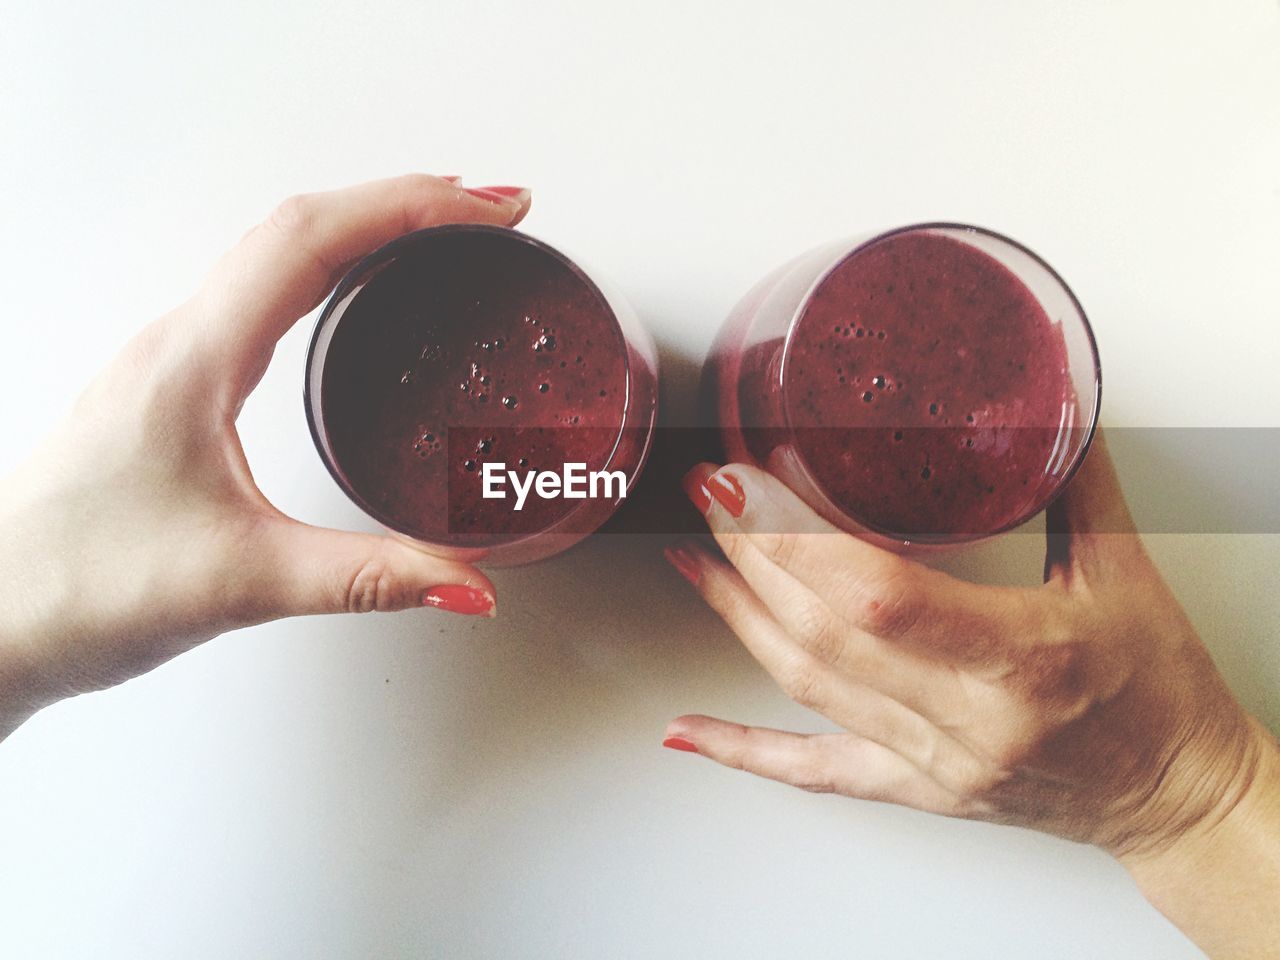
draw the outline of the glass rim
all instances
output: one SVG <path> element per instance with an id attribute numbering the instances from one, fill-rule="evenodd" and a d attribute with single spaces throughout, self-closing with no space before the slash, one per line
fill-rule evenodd
<path id="1" fill-rule="evenodd" d="M 1093 328 L 1083 307 L 1066 281 L 1046 260 L 1025 244 L 990 228 L 954 221 L 926 221 L 879 231 L 868 237 L 854 242 L 817 276 L 805 291 L 788 321 L 778 375 L 784 425 L 789 437 L 796 436 L 797 426 L 792 422 L 791 405 L 788 389 L 788 374 L 796 333 L 810 306 L 814 296 L 835 270 L 875 243 L 905 233 L 930 230 L 952 230 L 982 235 L 1026 255 L 1055 282 L 1066 295 L 1080 320 L 1091 355 L 1093 370 L 1094 395 L 1083 442 L 1061 474 L 1061 479 L 1049 496 L 1017 514 L 1012 520 L 991 531 L 977 534 L 929 534 L 905 536 L 900 532 L 884 529 L 855 516 L 835 503 L 825 488 L 816 478 L 809 462 L 797 445 L 795 461 L 803 472 L 806 480 L 839 514 L 848 517 L 868 532 L 902 543 L 927 545 L 954 544 L 980 541 L 1015 529 L 1046 509 L 1060 496 L 1082 465 L 1096 435 L 1101 410 L 1102 380 L 1100 356 Z"/>
<path id="2" fill-rule="evenodd" d="M 558 529 L 592 502 L 585 499 L 575 504 L 549 527 L 509 538 L 491 535 L 491 542 L 476 544 L 456 543 L 428 538 L 389 517 L 366 500 L 346 479 L 322 441 L 317 419 L 324 419 L 312 388 L 319 341 L 338 306 L 358 287 L 372 279 L 371 271 L 387 265 L 405 250 L 426 239 L 440 235 L 485 234 L 533 248 L 568 268 L 577 280 L 585 286 L 605 312 L 621 348 L 625 378 L 624 400 L 620 425 L 602 469 L 608 469 L 617 455 L 628 428 L 627 420 L 632 411 L 634 385 L 630 342 L 615 309 L 608 298 L 582 267 L 549 243 L 514 228 L 474 223 L 453 223 L 422 228 L 394 238 L 363 257 L 347 270 L 326 300 L 312 330 L 304 363 L 303 404 L 313 444 L 328 473 L 351 502 L 380 525 L 415 542 L 444 549 L 461 551 L 505 549 L 548 535 L 581 536 L 578 532 Z M 640 475 L 649 455 L 656 416 L 651 416 L 643 427 L 648 434 L 635 468 L 629 472 L 628 483 Z"/>

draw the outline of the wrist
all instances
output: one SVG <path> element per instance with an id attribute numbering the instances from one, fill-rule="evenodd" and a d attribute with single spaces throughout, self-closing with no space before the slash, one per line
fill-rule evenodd
<path id="1" fill-rule="evenodd" d="M 60 698 L 52 692 L 51 686 L 28 648 L 18 639 L 4 635 L 6 631 L 0 626 L 0 742 L 39 710 Z"/>
<path id="2" fill-rule="evenodd" d="M 1159 847 L 1117 856 L 1147 899 L 1213 957 L 1242 957 L 1265 956 L 1265 944 L 1280 942 L 1280 916 L 1273 908 L 1280 899 L 1280 746 L 1265 728 L 1250 718 L 1250 741 L 1247 760 L 1226 789 L 1222 804 L 1178 837 Z"/>
<path id="3" fill-rule="evenodd" d="M 1231 724 L 1232 733 L 1210 738 L 1208 744 L 1186 745 L 1165 770 L 1166 791 L 1179 798 L 1179 807 L 1196 811 L 1195 816 L 1179 821 L 1167 816 L 1159 819 L 1169 821 L 1131 849 L 1111 852 L 1124 866 L 1175 861 L 1200 847 L 1210 847 L 1225 834 L 1231 834 L 1261 817 L 1268 819 L 1276 815 L 1276 793 L 1280 783 L 1280 744 L 1258 721 L 1239 710 L 1239 722 Z"/>
<path id="4" fill-rule="evenodd" d="M 61 559 L 40 548 L 43 541 L 33 517 L 40 510 L 17 495 L 7 498 L 9 508 L 0 517 L 0 645 L 0 741 L 40 709 L 67 695 L 60 690 L 50 652 L 59 647 L 66 620 L 67 570 Z M 2 489 L 4 494 L 16 493 L 11 477 Z"/>

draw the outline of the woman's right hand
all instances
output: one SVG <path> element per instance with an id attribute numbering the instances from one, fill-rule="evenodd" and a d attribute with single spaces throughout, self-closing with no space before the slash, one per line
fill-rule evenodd
<path id="1" fill-rule="evenodd" d="M 1262 956 L 1260 944 L 1280 945 L 1280 755 L 1275 739 L 1235 702 L 1191 625 L 1142 547 L 1103 443 L 1097 442 L 1076 479 L 1051 509 L 1044 585 L 1033 590 L 966 583 L 835 529 L 770 474 L 744 465 L 699 465 L 686 479 L 686 490 L 705 517 L 728 562 L 691 541 L 674 546 L 668 556 L 789 695 L 846 728 L 847 733 L 810 735 L 755 728 L 694 714 L 669 724 L 667 745 L 807 789 L 892 802 L 953 816 L 1015 824 L 1098 845 L 1124 861 L 1152 900 L 1216 956 Z"/>
<path id="2" fill-rule="evenodd" d="M 452 178 L 412 175 L 287 200 L 224 256 L 192 299 L 142 329 L 77 401 L 71 413 L 26 463 L 0 483 L 0 740 L 34 711 L 54 700 L 123 682 L 226 630 L 285 616 L 434 606 L 462 613 L 492 615 L 496 597 L 492 582 L 473 566 L 428 554 L 392 537 L 323 529 L 293 520 L 269 503 L 254 482 L 235 427 L 241 406 L 263 376 L 280 335 L 319 304 L 351 264 L 393 238 L 422 227 L 463 221 L 513 227 L 529 209 L 529 191 L 520 188 L 468 189 Z"/>

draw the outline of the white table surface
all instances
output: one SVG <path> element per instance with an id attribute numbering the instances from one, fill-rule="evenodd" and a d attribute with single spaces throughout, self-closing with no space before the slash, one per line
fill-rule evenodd
<path id="1" fill-rule="evenodd" d="M 74 392 L 138 326 L 186 296 L 211 260 L 284 195 L 415 169 L 535 187 L 529 231 L 582 254 L 626 291 L 662 345 L 669 413 L 687 416 L 698 363 L 727 308 L 767 268 L 811 244 L 866 229 L 940 217 L 993 225 L 1032 245 L 1067 276 L 1095 322 L 1107 374 L 1106 421 L 1114 426 L 1280 426 L 1280 15 L 1275 0 L 1008 0 L 1004 2 L 484 2 L 86 2 L 11 0 L 0 7 L 0 380 L 1 468 L 13 465 L 64 410 Z M 659 748 L 664 722 L 684 711 L 812 730 L 823 722 L 788 702 L 657 555 L 656 541 L 604 537 L 542 567 L 498 572 L 501 618 L 480 624 L 431 612 L 280 622 L 226 636 L 124 687 L 49 708 L 0 746 L 0 958 L 296 957 L 1181 958 L 1200 956 L 1100 853 L 1045 836 L 791 790 Z M 1280 536 L 1153 536 L 1150 545 L 1243 701 L 1280 728 Z M 287 336 L 240 422 L 256 477 L 276 504 L 313 523 L 368 527 L 326 476 L 309 442 L 300 399 L 307 320 Z M 1036 581 L 1040 539 L 1013 535 L 948 562 L 975 577 Z M 1220 497 L 1211 464 L 1180 463 L 1140 493 L 1158 500 L 1185 467 L 1203 504 Z"/>

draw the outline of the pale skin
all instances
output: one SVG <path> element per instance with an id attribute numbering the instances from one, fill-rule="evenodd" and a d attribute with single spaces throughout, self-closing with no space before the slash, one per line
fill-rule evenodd
<path id="1" fill-rule="evenodd" d="M 667 731 L 715 761 L 810 789 L 909 805 L 938 813 L 1018 824 L 1099 845 L 1121 859 L 1150 899 L 1216 958 L 1263 957 L 1280 931 L 1280 756 L 1274 739 L 1238 706 L 1140 544 L 1103 446 L 1096 446 L 1077 480 L 1050 512 L 1051 542 L 1045 587 L 1028 591 L 963 583 L 830 528 L 769 474 L 739 465 L 698 467 L 691 484 L 728 562 L 692 542 L 673 549 L 672 558 L 784 689 L 849 732 L 814 736 L 758 729 L 700 716 L 680 717 Z M 453 179 L 414 175 L 286 201 L 222 259 L 193 298 L 143 329 L 83 394 L 46 442 L 0 485 L 0 740 L 50 702 L 119 684 L 227 630 L 286 616 L 437 606 L 491 615 L 496 595 L 492 582 L 471 564 L 435 557 L 394 538 L 317 528 L 283 515 L 256 487 L 235 429 L 236 419 L 286 329 L 318 305 L 349 265 L 390 239 L 417 228 L 455 221 L 515 226 L 529 209 L 528 191 L 468 192 Z M 726 497 L 725 476 L 744 494 L 739 517 L 705 491 Z"/>
<path id="2" fill-rule="evenodd" d="M 76 401 L 71 412 L 31 457 L 0 486 L 0 739 L 37 710 L 58 699 L 119 684 L 227 630 L 282 617 L 310 614 L 398 610 L 462 599 L 468 612 L 493 613 L 496 594 L 492 582 L 472 565 L 436 557 L 390 537 L 322 529 L 291 519 L 271 505 L 255 484 L 235 429 L 241 406 L 264 374 L 279 336 L 319 304 L 353 262 L 400 234 L 452 221 L 514 226 L 530 206 L 528 191 L 470 193 L 451 178 L 413 175 L 286 200 L 221 259 L 193 298 L 144 328 Z"/>
<path id="3" fill-rule="evenodd" d="M 1120 859 L 1148 898 L 1214 958 L 1271 957 L 1280 941 L 1280 752 L 1275 738 L 1235 702 L 1198 636 L 1142 547 L 1103 442 L 1097 441 L 1075 481 L 1050 509 L 1044 586 L 1034 589 L 970 584 L 835 529 L 769 473 L 741 464 L 701 464 L 685 479 L 689 496 L 704 514 L 723 557 L 690 540 L 673 546 L 667 555 L 790 697 L 836 722 L 846 733 L 805 734 L 752 727 L 699 715 L 677 717 L 667 728 L 668 745 L 696 752 L 724 765 L 810 790 L 894 803 L 944 815 L 1019 825 L 1098 846 Z"/>

